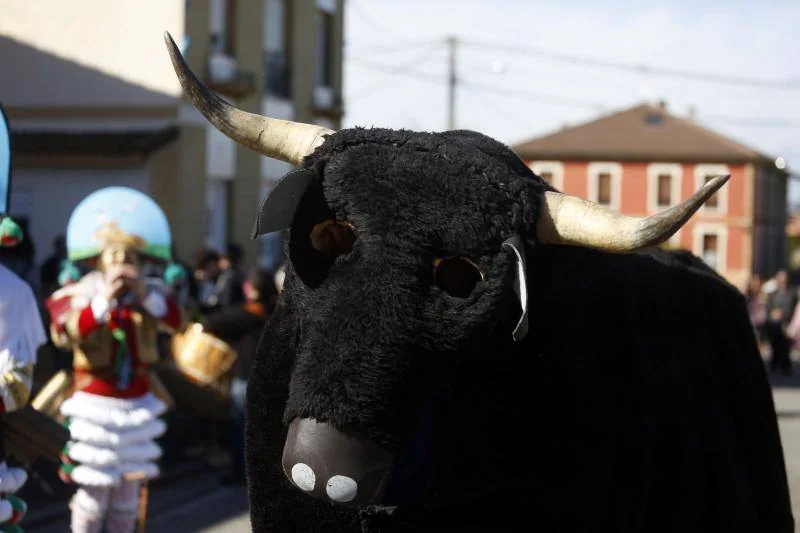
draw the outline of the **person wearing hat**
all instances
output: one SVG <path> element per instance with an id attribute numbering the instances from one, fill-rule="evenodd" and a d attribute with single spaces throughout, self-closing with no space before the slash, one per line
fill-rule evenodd
<path id="1" fill-rule="evenodd" d="M 8 413 L 22 408 L 29 402 L 38 347 L 48 342 L 34 294 L 29 284 L 4 265 L 2 259 L 24 238 L 20 227 L 6 214 L 9 210 L 11 157 L 10 139 L 2 106 L 0 106 L 0 413 Z M 0 452 L 0 531 L 20 533 L 23 529 L 18 525 L 24 516 L 27 508 L 26 503 L 15 494 L 27 481 L 27 474 L 23 468 L 9 466 Z"/>
<path id="2" fill-rule="evenodd" d="M 92 193 L 77 206 L 70 219 L 67 230 L 68 259 L 88 267 L 89 272 L 55 292 L 46 302 L 51 314 L 51 336 L 56 346 L 73 351 L 73 395 L 60 406 L 60 413 L 66 418 L 71 438 L 63 453 L 59 474 L 64 481 L 80 485 L 71 502 L 73 533 L 99 533 L 105 523 L 107 533 L 131 533 L 136 526 L 140 483 L 157 476 L 161 448 L 153 441 L 164 433 L 167 425 L 159 418 L 167 406 L 153 393 L 148 368 L 158 360 L 157 333 L 164 328 L 175 331 L 182 324 L 181 312 L 165 283 L 157 278 L 145 278 L 143 273 L 148 264 L 169 262 L 171 258 L 170 232 L 164 213 L 149 197 L 137 191 L 121 187 L 110 187 Z"/>
<path id="3" fill-rule="evenodd" d="M 48 341 L 41 319 L 34 294 L 29 284 L 0 263 L 0 413 L 12 412 L 25 406 L 29 402 L 38 348 Z M 9 467 L 4 459 L 0 455 L 0 531 L 6 532 L 23 531 L 17 524 L 22 520 L 26 511 L 26 504 L 14 494 L 26 483 L 27 475 L 24 469 L 17 467 Z M 0 256 L 8 247 L 0 241 Z"/>

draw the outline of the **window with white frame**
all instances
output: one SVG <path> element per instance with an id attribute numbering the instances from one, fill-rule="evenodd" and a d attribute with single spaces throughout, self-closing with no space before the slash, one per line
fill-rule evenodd
<path id="1" fill-rule="evenodd" d="M 558 190 L 563 190 L 564 168 L 564 164 L 559 161 L 533 161 L 529 163 L 529 168 L 538 176 Z"/>
<path id="2" fill-rule="evenodd" d="M 726 225 L 719 223 L 701 223 L 695 225 L 693 229 L 693 253 L 699 257 L 711 267 L 719 272 L 723 272 L 726 268 L 728 230 Z"/>
<path id="3" fill-rule="evenodd" d="M 622 164 L 614 162 L 593 162 L 588 165 L 587 173 L 588 181 L 588 198 L 589 200 L 616 210 L 620 209 L 621 199 L 622 171 Z"/>
<path id="4" fill-rule="evenodd" d="M 730 170 L 728 166 L 723 164 L 697 164 L 694 171 L 695 177 L 695 190 L 699 189 L 707 182 L 711 179 L 717 176 L 730 174 Z M 707 200 L 699 211 L 704 214 L 727 214 L 728 195 L 727 191 L 729 186 L 724 186 Z"/>
<path id="5" fill-rule="evenodd" d="M 652 163 L 647 166 L 647 207 L 649 212 L 656 212 L 675 205 L 680 202 L 680 196 L 682 177 L 682 168 L 680 164 L 664 163 Z"/>

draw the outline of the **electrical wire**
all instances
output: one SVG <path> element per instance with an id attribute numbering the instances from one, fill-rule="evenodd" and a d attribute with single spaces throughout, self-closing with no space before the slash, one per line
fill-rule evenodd
<path id="1" fill-rule="evenodd" d="M 422 53 L 414 56 L 410 59 L 402 62 L 398 65 L 395 65 L 383 71 L 385 76 L 375 82 L 365 85 L 346 96 L 354 98 L 371 91 L 390 80 L 392 76 L 415 73 L 416 69 L 424 65 L 436 56 L 436 49 L 443 44 L 440 42 L 436 42 L 431 46 L 427 47 Z"/>
<path id="2" fill-rule="evenodd" d="M 579 55 L 562 53 L 542 48 L 506 44 L 459 40 L 459 44 L 485 51 L 501 51 L 517 55 L 539 57 L 562 62 L 624 71 L 642 74 L 649 74 L 705 82 L 792 91 L 800 91 L 800 83 L 793 81 L 778 81 L 727 75 L 718 73 L 691 71 L 611 60 Z"/>

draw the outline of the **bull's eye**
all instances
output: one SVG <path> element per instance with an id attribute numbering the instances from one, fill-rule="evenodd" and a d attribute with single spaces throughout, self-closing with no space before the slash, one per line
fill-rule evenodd
<path id="1" fill-rule="evenodd" d="M 475 263 L 468 259 L 463 257 L 449 257 L 434 260 L 434 282 L 451 296 L 461 298 L 467 298 L 472 292 L 477 284 L 484 279 L 484 275 Z"/>
<path id="2" fill-rule="evenodd" d="M 334 258 L 348 253 L 352 250 L 356 237 L 352 227 L 348 222 L 328 220 L 313 226 L 310 237 L 313 248 L 327 257 Z"/>

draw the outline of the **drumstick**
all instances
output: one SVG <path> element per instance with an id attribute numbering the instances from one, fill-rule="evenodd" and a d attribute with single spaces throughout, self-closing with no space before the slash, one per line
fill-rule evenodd
<path id="1" fill-rule="evenodd" d="M 148 512 L 148 505 L 149 493 L 148 482 L 146 479 L 141 482 L 139 494 L 138 528 L 138 533 L 144 533 L 146 529 L 147 516 Z"/>
<path id="2" fill-rule="evenodd" d="M 138 471 L 140 472 L 130 472 L 123 475 L 123 479 L 128 482 L 136 481 L 140 481 L 139 494 L 138 523 L 137 533 L 144 533 L 147 519 L 149 494 L 148 481 L 144 472 Z"/>

